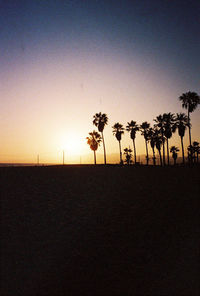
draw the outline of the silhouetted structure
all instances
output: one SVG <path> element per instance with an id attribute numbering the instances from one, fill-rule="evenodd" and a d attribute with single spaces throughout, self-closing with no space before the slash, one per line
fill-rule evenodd
<path id="1" fill-rule="evenodd" d="M 120 164 L 124 163 L 123 162 L 122 158 L 121 145 L 121 137 L 123 133 L 124 135 L 124 130 L 123 125 L 119 123 L 115 123 L 113 127 L 112 126 L 113 130 L 113 136 L 114 134 L 116 138 L 119 142 L 120 158 Z"/>
<path id="2" fill-rule="evenodd" d="M 126 131 L 130 132 L 130 137 L 132 140 L 133 141 L 134 155 L 135 165 L 136 163 L 136 148 L 135 143 L 136 133 L 139 129 L 139 126 L 135 123 L 137 122 L 132 120 L 129 124 L 129 122 L 127 122 Z"/>
<path id="3" fill-rule="evenodd" d="M 98 126 L 98 131 L 101 132 L 102 140 L 103 140 L 104 156 L 104 162 L 106 165 L 106 153 L 104 137 L 103 132 L 105 125 L 109 124 L 108 123 L 108 118 L 106 114 L 104 113 L 98 112 L 100 113 L 96 113 L 93 117 L 94 118 L 93 123 L 97 128 Z"/>
<path id="4" fill-rule="evenodd" d="M 172 156 L 174 160 L 174 165 L 176 165 L 176 161 L 178 154 L 179 148 L 175 146 L 173 146 L 170 148 L 170 152 L 172 153 Z"/>
<path id="5" fill-rule="evenodd" d="M 177 128 L 178 129 L 178 133 L 181 139 L 182 155 L 182 163 L 184 164 L 185 162 L 184 151 L 183 138 L 185 134 L 185 131 L 187 127 L 188 121 L 188 117 L 183 113 L 177 113 L 176 116 L 176 120 L 174 126 L 173 124 L 173 128 L 174 132 Z"/>
<path id="6" fill-rule="evenodd" d="M 149 135 L 150 124 L 146 122 L 143 122 L 140 126 L 141 135 L 143 135 L 145 140 L 146 148 L 146 163 L 148 166 L 149 160 L 148 151 L 148 147 Z"/>
<path id="7" fill-rule="evenodd" d="M 85 138 L 87 139 L 87 143 L 90 147 L 90 148 L 94 153 L 94 163 L 96 166 L 96 151 L 98 148 L 102 139 L 101 138 L 100 134 L 94 130 L 94 131 L 89 133 L 89 135 L 90 137 Z"/>

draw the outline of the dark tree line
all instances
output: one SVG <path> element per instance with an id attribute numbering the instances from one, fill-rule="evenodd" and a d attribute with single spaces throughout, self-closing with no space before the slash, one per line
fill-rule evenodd
<path id="1" fill-rule="evenodd" d="M 148 143 L 151 147 L 153 156 L 153 164 L 156 165 L 155 149 L 157 149 L 159 156 L 161 166 L 170 165 L 170 158 L 169 154 L 171 151 L 174 164 L 176 164 L 179 148 L 175 146 L 168 147 L 173 134 L 177 131 L 180 137 L 182 154 L 182 163 L 185 164 L 185 158 L 183 140 L 187 127 L 189 131 L 189 135 L 188 158 L 189 162 L 198 162 L 198 158 L 200 151 L 199 143 L 195 141 L 192 144 L 191 126 L 192 128 L 190 114 L 197 108 L 200 103 L 200 97 L 196 92 L 189 92 L 182 94 L 179 98 L 182 104 L 182 107 L 187 110 L 187 115 L 184 113 L 177 113 L 176 115 L 170 112 L 161 114 L 155 118 L 153 127 L 146 121 L 139 125 L 133 120 L 127 123 L 126 129 L 118 122 L 112 126 L 114 135 L 119 143 L 120 164 L 123 164 L 121 143 L 122 137 L 125 131 L 129 132 L 133 144 L 134 158 L 134 163 L 137 163 L 136 145 L 135 141 L 137 132 L 140 131 L 142 136 L 144 136 L 146 152 L 146 164 L 149 165 L 149 156 Z M 94 131 L 88 134 L 91 137 L 87 137 L 87 142 L 92 150 L 94 151 L 94 162 L 96 165 L 96 152 L 102 140 L 104 151 L 104 162 L 106 165 L 106 152 L 104 136 L 103 132 L 105 127 L 108 123 L 108 116 L 104 113 L 95 113 L 93 117 L 93 124 L 98 128 L 98 132 Z M 132 163 L 132 149 L 129 148 L 124 149 L 125 161 L 128 165 Z"/>

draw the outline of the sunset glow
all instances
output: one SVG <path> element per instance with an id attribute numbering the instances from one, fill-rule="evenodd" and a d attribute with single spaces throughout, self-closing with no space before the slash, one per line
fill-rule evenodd
<path id="1" fill-rule="evenodd" d="M 48 1 L 48 5 L 33 1 L 13 6 L 5 1 L 1 8 L 1 30 L 0 109 L 0 162 L 35 162 L 39 153 L 44 163 L 58 163 L 62 161 L 61 151 L 65 150 L 69 162 L 80 162 L 80 155 L 83 163 L 93 162 L 91 152 L 85 140 L 89 132 L 96 128 L 92 124 L 93 115 L 97 112 L 105 112 L 110 120 L 104 131 L 108 162 L 118 162 L 118 142 L 112 134 L 112 127 L 117 121 L 126 126 L 128 121 L 134 120 L 139 124 L 146 120 L 152 125 L 156 116 L 165 112 L 185 112 L 177 98 L 189 89 L 200 93 L 199 34 L 197 22 L 199 5 L 194 4 L 175 11 L 173 1 L 167 1 L 162 5 L 153 0 L 145 4 L 144 8 L 140 2 L 136 6 L 125 0 L 114 6 L 105 1 Z M 200 114 L 197 109 L 191 116 L 192 126 L 192 138 L 199 142 Z M 140 156 L 145 154 L 144 139 L 138 131 L 136 138 L 137 151 Z M 127 132 L 122 138 L 122 148 L 133 146 L 129 136 Z M 103 162 L 103 149 L 101 145 L 97 152 L 97 163 Z M 177 132 L 169 142 L 180 147 L 180 141 Z M 184 139 L 185 148 L 188 144 L 188 130 Z M 189 14 L 194 16 L 188 24 L 185 20 Z"/>

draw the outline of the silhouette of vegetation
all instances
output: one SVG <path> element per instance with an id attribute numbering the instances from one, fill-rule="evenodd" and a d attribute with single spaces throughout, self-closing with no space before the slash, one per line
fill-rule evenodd
<path id="1" fill-rule="evenodd" d="M 133 142 L 134 153 L 134 157 L 135 165 L 137 161 L 136 160 L 136 148 L 135 143 L 136 133 L 139 129 L 139 126 L 135 123 L 137 122 L 132 120 L 130 123 L 128 122 L 126 127 L 126 131 L 130 132 L 130 138 L 131 138 Z"/>
<path id="2" fill-rule="evenodd" d="M 125 163 L 128 165 L 130 165 L 132 162 L 132 149 L 128 148 L 130 149 L 126 148 L 124 150 L 125 159 Z"/>
<path id="3" fill-rule="evenodd" d="M 154 127 L 154 135 L 153 135 L 155 142 L 156 147 L 158 151 L 160 159 L 160 164 L 162 167 L 162 160 L 161 151 L 161 147 L 163 142 L 162 141 L 162 136 L 160 134 L 160 130 L 159 132 L 158 128 Z"/>
<path id="4" fill-rule="evenodd" d="M 176 165 L 176 162 L 178 154 L 179 148 L 175 146 L 173 146 L 170 148 L 170 152 L 172 153 L 172 156 L 174 160 L 174 165 Z"/>
<path id="5" fill-rule="evenodd" d="M 164 135 L 166 139 L 167 147 L 167 154 L 168 166 L 169 164 L 169 144 L 168 142 L 171 137 L 172 137 L 173 127 L 175 123 L 175 118 L 174 114 L 170 113 L 165 113 L 163 114 L 164 122 Z"/>
<path id="6" fill-rule="evenodd" d="M 108 123 L 108 118 L 106 114 L 104 113 L 98 112 L 100 113 L 97 113 L 93 116 L 94 120 L 93 118 L 93 123 L 98 129 L 98 130 L 101 134 L 102 140 L 103 140 L 104 156 L 104 164 L 106 164 L 106 151 L 104 137 L 103 130 L 104 132 L 105 125 L 109 124 Z"/>
<path id="7" fill-rule="evenodd" d="M 192 113 L 197 107 L 200 103 L 200 99 L 199 95 L 195 92 L 190 92 L 184 93 L 179 97 L 179 99 L 182 103 L 182 107 L 186 109 L 187 109 L 188 113 L 188 119 L 189 137 L 189 145 L 192 146 L 191 131 L 191 126 L 190 113 Z"/>
<path id="8" fill-rule="evenodd" d="M 200 153 L 200 149 L 199 142 L 195 141 L 194 140 L 193 145 L 194 157 L 194 161 L 198 163 L 198 157 Z"/>
<path id="9" fill-rule="evenodd" d="M 112 126 L 113 130 L 113 136 L 114 134 L 116 138 L 119 142 L 120 159 L 120 164 L 123 164 L 122 156 L 121 147 L 121 138 L 123 133 L 124 135 L 124 130 L 123 125 L 119 123 L 115 123 L 113 127 Z"/>
<path id="10" fill-rule="evenodd" d="M 141 135 L 143 135 L 145 140 L 146 148 L 146 163 L 148 166 L 149 161 L 148 148 L 149 134 L 150 124 L 146 122 L 143 122 L 140 126 Z"/>
<path id="11" fill-rule="evenodd" d="M 158 116 L 153 120 L 157 123 L 153 126 L 157 127 L 157 128 L 159 131 L 161 135 L 162 140 L 163 152 L 163 163 L 164 167 L 166 163 L 165 162 L 165 142 L 164 131 L 165 119 L 163 115 L 160 115 Z"/>
<path id="12" fill-rule="evenodd" d="M 188 116 L 183 113 L 177 113 L 176 115 L 175 124 L 173 126 L 173 130 L 175 133 L 176 129 L 178 129 L 178 133 L 181 139 L 182 155 L 182 162 L 184 165 L 185 161 L 184 152 L 183 137 L 185 136 L 185 131 L 187 127 L 188 121 Z"/>
<path id="13" fill-rule="evenodd" d="M 151 146 L 153 154 L 153 165 L 156 165 L 156 159 L 155 152 L 156 140 L 156 136 L 155 132 L 153 128 L 150 128 L 149 131 L 150 147 Z"/>
<path id="14" fill-rule="evenodd" d="M 90 147 L 90 148 L 94 153 L 94 163 L 96 166 L 96 152 L 99 146 L 100 146 L 100 142 L 102 141 L 101 135 L 97 132 L 94 129 L 94 131 L 89 133 L 89 135 L 90 137 L 85 138 L 87 139 L 87 143 Z"/>

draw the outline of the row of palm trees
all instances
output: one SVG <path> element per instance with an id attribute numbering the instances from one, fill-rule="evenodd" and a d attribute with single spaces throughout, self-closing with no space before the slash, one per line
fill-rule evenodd
<path id="1" fill-rule="evenodd" d="M 113 125 L 113 134 L 119 142 L 120 161 L 121 165 L 123 162 L 122 157 L 121 140 L 125 130 L 130 133 L 130 137 L 133 143 L 134 155 L 134 160 L 137 164 L 137 158 L 135 141 L 137 132 L 140 131 L 144 137 L 146 150 L 146 164 L 149 165 L 149 157 L 148 144 L 150 144 L 153 154 L 153 164 L 156 165 L 155 147 L 158 151 L 161 165 L 166 165 L 166 159 L 165 154 L 167 150 L 167 162 L 169 166 L 169 140 L 177 129 L 181 140 L 182 156 L 182 162 L 185 163 L 183 139 L 187 128 L 189 129 L 189 138 L 188 157 L 191 162 L 195 155 L 195 151 L 197 151 L 197 160 L 198 162 L 199 146 L 199 142 L 194 142 L 192 146 L 191 133 L 191 126 L 190 113 L 194 111 L 200 103 L 200 97 L 196 92 L 189 92 L 182 94 L 179 98 L 183 108 L 187 109 L 187 115 L 184 113 L 177 113 L 176 115 L 170 112 L 157 116 L 154 120 L 155 123 L 153 127 L 146 121 L 139 125 L 134 120 L 129 121 L 125 129 L 119 122 Z M 86 138 L 90 147 L 94 152 L 94 162 L 96 165 L 96 152 L 102 140 L 104 151 L 104 162 L 106 165 L 106 152 L 104 136 L 103 132 L 105 127 L 108 123 L 108 116 L 104 113 L 95 113 L 93 117 L 93 124 L 98 128 L 98 132 L 94 130 L 94 131 L 89 133 L 89 137 Z M 179 150 L 177 147 L 173 146 L 171 148 L 172 155 L 176 155 Z M 124 152 L 126 156 L 128 152 L 124 149 Z M 160 152 L 162 147 L 162 153 Z"/>

